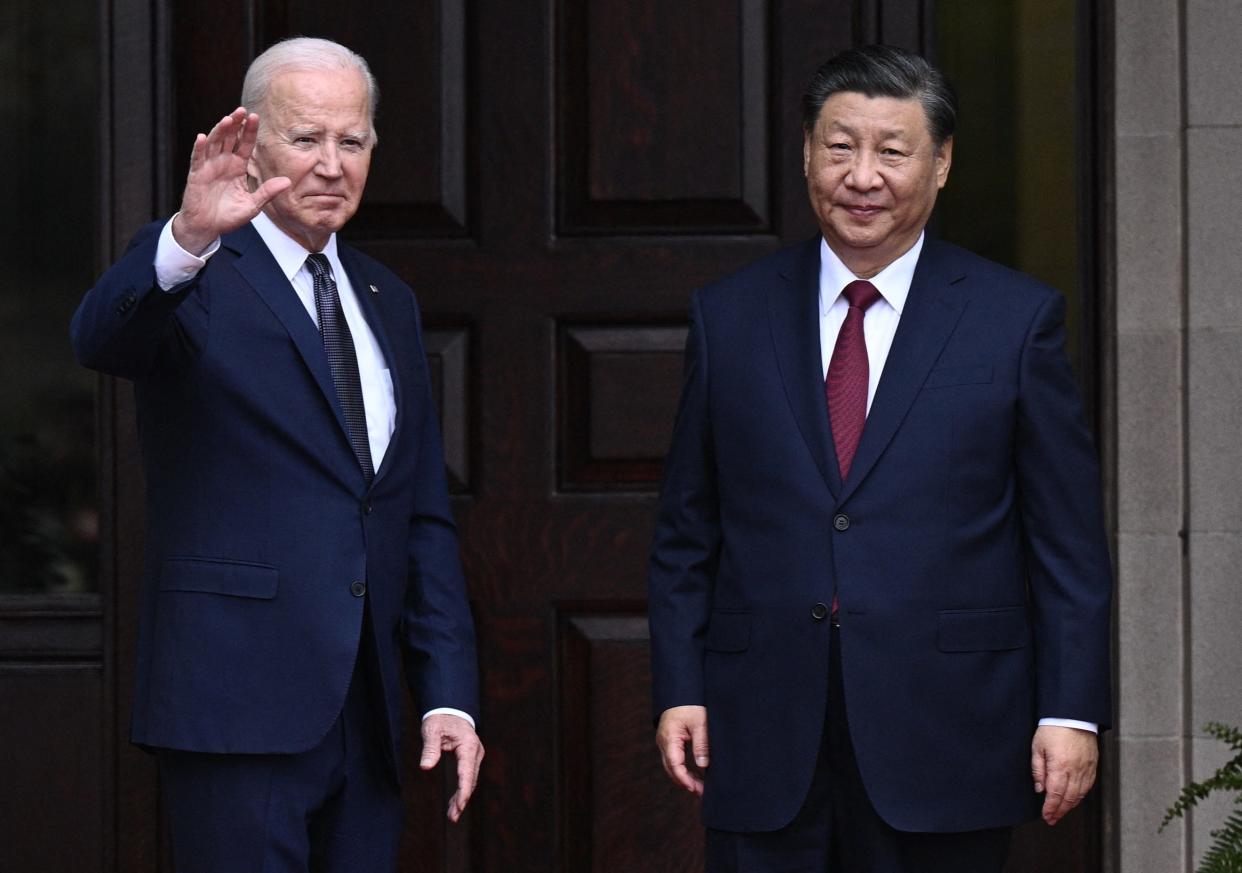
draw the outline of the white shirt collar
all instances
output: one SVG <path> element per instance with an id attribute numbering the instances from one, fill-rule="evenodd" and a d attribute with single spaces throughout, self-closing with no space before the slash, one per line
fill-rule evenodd
<path id="1" fill-rule="evenodd" d="M 280 229 L 266 213 L 260 212 L 251 222 L 284 273 L 290 281 L 303 267 L 310 252 Z M 323 250 L 333 268 L 334 274 L 339 276 L 342 269 L 337 253 L 337 240 L 334 232 L 330 237 Z"/>
<path id="2" fill-rule="evenodd" d="M 877 288 L 883 299 L 901 315 L 912 283 L 915 268 L 924 242 L 924 234 L 920 233 L 919 237 L 910 249 L 868 280 Z M 846 285 L 858 279 L 828 245 L 825 239 L 821 238 L 820 255 L 820 316 L 825 315 L 841 294 Z"/>

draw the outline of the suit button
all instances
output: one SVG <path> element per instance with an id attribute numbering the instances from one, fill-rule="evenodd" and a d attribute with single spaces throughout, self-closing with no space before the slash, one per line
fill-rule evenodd
<path id="1" fill-rule="evenodd" d="M 811 617 L 817 621 L 822 621 L 829 615 L 829 609 L 827 605 L 821 602 L 815 603 L 811 609 Z"/>
<path id="2" fill-rule="evenodd" d="M 373 509 L 373 505 L 372 500 L 368 498 L 369 499 L 364 500 L 361 506 L 361 511 L 364 516 L 370 515 Z"/>
<path id="3" fill-rule="evenodd" d="M 838 531 L 845 532 L 850 526 L 851 522 L 849 517 L 844 514 L 837 514 L 833 520 L 833 526 Z"/>
<path id="4" fill-rule="evenodd" d="M 353 596 L 358 597 L 364 596 L 366 592 L 366 586 L 364 582 L 360 581 L 353 581 L 350 586 L 350 591 Z"/>

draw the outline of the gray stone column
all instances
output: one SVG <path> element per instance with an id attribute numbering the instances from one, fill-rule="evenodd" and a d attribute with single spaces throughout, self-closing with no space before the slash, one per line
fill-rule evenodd
<path id="1" fill-rule="evenodd" d="M 1157 823 L 1186 780 L 1205 776 L 1224 759 L 1223 748 L 1200 732 L 1205 720 L 1242 723 L 1242 358 L 1242 55 L 1242 5 L 1236 0 L 1117 0 L 1115 5 L 1116 75 L 1115 152 L 1116 295 L 1110 307 L 1115 369 L 1110 403 L 1116 424 L 1112 449 L 1117 508 L 1119 717 L 1116 731 L 1119 856 L 1112 867 L 1124 873 L 1190 872 L 1226 812 L 1226 803 L 1208 804 L 1185 825 L 1179 822 L 1157 835 Z"/>

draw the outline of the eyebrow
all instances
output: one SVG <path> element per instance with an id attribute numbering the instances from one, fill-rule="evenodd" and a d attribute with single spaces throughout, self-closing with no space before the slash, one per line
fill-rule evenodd
<path id="1" fill-rule="evenodd" d="M 896 139 L 909 140 L 909 133 L 904 129 L 898 129 L 897 128 L 880 131 L 879 140 Z M 850 126 L 840 122 L 834 122 L 829 126 L 829 131 L 834 132 L 840 132 L 851 137 L 857 137 L 857 132 Z"/>
<path id="2" fill-rule="evenodd" d="M 320 125 L 308 124 L 295 124 L 284 130 L 283 135 L 290 138 L 307 135 L 325 134 L 325 128 Z M 354 139 L 365 141 L 371 139 L 370 131 L 366 129 L 346 131 L 338 136 L 339 139 Z"/>

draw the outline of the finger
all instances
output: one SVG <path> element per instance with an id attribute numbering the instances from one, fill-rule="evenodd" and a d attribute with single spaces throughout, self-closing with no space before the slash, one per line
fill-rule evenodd
<path id="1" fill-rule="evenodd" d="M 456 794 L 461 799 L 461 807 L 464 808 L 475 788 L 478 770 L 477 755 L 467 747 L 459 747 L 456 753 L 457 757 L 457 782 L 458 786 Z"/>
<path id="2" fill-rule="evenodd" d="M 709 764 L 709 745 L 707 724 L 704 720 L 691 726 L 691 744 L 695 763 L 698 768 L 707 768 Z"/>
<path id="3" fill-rule="evenodd" d="M 669 756 L 665 768 L 674 782 L 692 794 L 701 795 L 703 790 L 703 783 L 695 774 L 690 771 L 685 761 L 685 753 L 684 740 L 670 745 L 669 750 Z"/>
<path id="4" fill-rule="evenodd" d="M 660 748 L 662 764 L 667 775 L 677 784 L 691 792 L 695 791 L 694 780 L 685 765 L 685 750 L 684 746 L 685 738 L 681 736 L 670 737 L 660 734 L 657 738 L 657 743 Z"/>
<path id="5" fill-rule="evenodd" d="M 208 135 L 208 157 L 215 157 L 227 151 L 232 152 L 235 147 L 239 128 L 244 117 L 244 110 L 238 109 L 221 118 L 211 130 Z"/>
<path id="6" fill-rule="evenodd" d="M 257 139 L 259 123 L 259 115 L 252 113 L 243 116 L 237 144 L 237 154 L 244 159 L 250 157 Z"/>
<path id="7" fill-rule="evenodd" d="M 207 133 L 204 155 L 205 161 L 209 161 L 219 155 L 222 149 L 222 142 L 226 135 L 227 128 L 231 126 L 231 119 L 228 115 L 218 120 Z"/>
<path id="8" fill-rule="evenodd" d="M 441 757 L 442 731 L 424 723 L 423 745 L 419 765 L 421 770 L 430 770 L 437 765 Z"/>
<path id="9" fill-rule="evenodd" d="M 457 789 L 450 801 L 448 815 L 453 822 L 457 822 L 468 804 L 477 783 L 477 767 L 475 755 L 466 753 L 459 748 L 457 767 Z"/>
<path id="10" fill-rule="evenodd" d="M 237 107 L 230 116 L 233 123 L 232 136 L 229 141 L 228 146 L 230 152 L 238 153 L 246 132 L 248 117 L 246 110 L 242 107 Z"/>
<path id="11" fill-rule="evenodd" d="M 1046 760 L 1042 749 L 1037 746 L 1033 746 L 1031 757 L 1031 770 L 1035 793 L 1043 793 L 1046 774 Z"/>
<path id="12" fill-rule="evenodd" d="M 207 135 L 202 133 L 198 133 L 193 144 L 192 149 L 189 167 L 189 175 L 193 175 L 197 169 L 199 169 L 206 160 L 207 146 Z"/>
<path id="13" fill-rule="evenodd" d="M 279 176 L 266 180 L 251 194 L 256 212 L 262 210 L 266 204 L 285 190 L 291 187 L 292 181 L 287 177 Z"/>
<path id="14" fill-rule="evenodd" d="M 1042 812 L 1044 820 L 1051 825 L 1056 823 L 1069 809 L 1065 802 L 1068 788 L 1068 775 L 1064 769 L 1056 766 L 1050 768 L 1047 777 L 1047 790 Z"/>
<path id="15" fill-rule="evenodd" d="M 703 794 L 703 782 L 683 764 L 674 767 L 671 774 L 675 782 L 690 793 L 697 795 Z"/>

